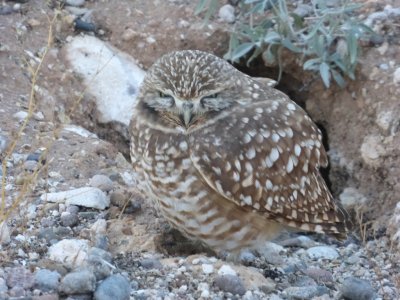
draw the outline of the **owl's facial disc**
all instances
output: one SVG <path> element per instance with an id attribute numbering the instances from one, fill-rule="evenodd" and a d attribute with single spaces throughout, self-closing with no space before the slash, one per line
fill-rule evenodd
<path id="1" fill-rule="evenodd" d="M 174 123 L 178 122 L 179 125 L 185 128 L 189 128 L 192 125 L 207 113 L 217 113 L 233 105 L 234 101 L 228 101 L 223 99 L 222 96 L 223 91 L 210 91 L 207 95 L 203 95 L 190 99 L 183 99 L 178 95 L 174 95 L 172 91 L 166 90 L 162 91 L 158 90 L 146 99 L 147 106 L 158 112 L 163 116 L 167 116 L 170 120 L 174 120 Z"/>

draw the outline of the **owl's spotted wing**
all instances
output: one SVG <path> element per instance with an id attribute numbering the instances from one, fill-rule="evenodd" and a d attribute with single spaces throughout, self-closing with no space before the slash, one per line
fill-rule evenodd
<path id="1" fill-rule="evenodd" d="M 339 234 L 346 231 L 344 222 L 345 216 L 336 204 L 317 168 L 327 165 L 327 156 L 322 144 L 320 131 L 302 109 L 287 99 L 256 102 L 249 106 L 237 107 L 223 118 L 216 121 L 211 119 L 207 126 L 201 130 L 194 131 L 190 138 L 191 159 L 204 180 L 209 186 L 223 197 L 248 210 L 250 209 L 264 213 L 266 217 L 295 228 L 312 231 Z"/>

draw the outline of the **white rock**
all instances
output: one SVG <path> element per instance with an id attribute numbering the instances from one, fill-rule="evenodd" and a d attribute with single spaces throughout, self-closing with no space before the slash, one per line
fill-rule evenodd
<path id="1" fill-rule="evenodd" d="M 317 247 L 313 247 L 306 250 L 306 252 L 310 258 L 315 259 L 322 259 L 333 260 L 338 258 L 339 256 L 339 254 L 336 249 L 333 248 L 328 246 L 315 246 Z"/>
<path id="2" fill-rule="evenodd" d="M 382 111 L 377 114 L 376 124 L 385 132 L 388 133 L 392 125 L 395 118 L 392 111 Z"/>
<path id="3" fill-rule="evenodd" d="M 0 136 L 0 154 L 2 154 L 6 149 L 8 145 L 8 140 L 5 136 L 1 135 Z"/>
<path id="4" fill-rule="evenodd" d="M 202 264 L 202 267 L 203 273 L 208 274 L 210 274 L 214 272 L 214 268 L 212 264 Z"/>
<path id="5" fill-rule="evenodd" d="M 153 37 L 150 36 L 146 38 L 146 42 L 150 44 L 154 44 L 156 41 L 157 40 Z"/>
<path id="6" fill-rule="evenodd" d="M 105 219 L 98 219 L 97 221 L 93 223 L 90 229 L 91 232 L 95 235 L 99 234 L 103 235 L 106 234 L 107 223 Z"/>
<path id="7" fill-rule="evenodd" d="M 75 72 L 82 76 L 84 82 L 87 86 L 87 91 L 94 96 L 99 114 L 99 122 L 106 123 L 116 121 L 128 126 L 140 85 L 144 77 L 145 72 L 138 67 L 132 58 L 126 54 L 121 52 L 110 45 L 92 36 L 85 35 L 72 38 L 70 43 L 65 46 L 66 57 Z"/>
<path id="8" fill-rule="evenodd" d="M 400 202 L 398 202 L 395 209 L 392 217 L 390 218 L 387 231 L 390 237 L 390 239 L 393 243 L 394 246 L 395 244 L 400 251 Z"/>
<path id="9" fill-rule="evenodd" d="M 279 254 L 287 252 L 286 251 L 286 249 L 280 245 L 277 244 L 272 242 L 266 242 L 263 247 L 259 249 L 260 254 L 266 259 L 266 261 L 274 265 L 279 265 L 283 263 L 284 261 L 281 255 Z"/>
<path id="10" fill-rule="evenodd" d="M 209 298 L 210 296 L 209 288 L 210 288 L 208 284 L 209 283 L 204 282 L 200 282 L 197 289 L 199 291 L 201 291 L 201 297 L 205 299 Z"/>
<path id="11" fill-rule="evenodd" d="M 228 23 L 234 23 L 235 21 L 235 13 L 234 15 L 235 10 L 233 6 L 228 4 L 224 5 L 219 9 L 218 15 L 221 20 Z"/>
<path id="12" fill-rule="evenodd" d="M 28 239 L 23 235 L 19 234 L 15 237 L 15 241 L 16 240 L 20 242 L 24 242 Z"/>
<path id="13" fill-rule="evenodd" d="M 63 130 L 75 133 L 83 137 L 87 137 L 98 138 L 97 135 L 79 126 L 73 125 L 67 125 L 63 127 Z"/>
<path id="14" fill-rule="evenodd" d="M 271 242 L 267 241 L 265 244 L 265 248 L 267 248 L 274 252 L 279 253 L 286 253 L 287 251 L 284 247 L 278 244 Z"/>
<path id="15" fill-rule="evenodd" d="M 34 119 L 38 121 L 42 121 L 44 120 L 44 116 L 43 112 L 40 111 L 38 112 L 33 115 Z"/>
<path id="16" fill-rule="evenodd" d="M 14 164 L 18 164 L 25 161 L 27 157 L 28 156 L 24 154 L 14 153 L 12 155 L 12 159 Z"/>
<path id="17" fill-rule="evenodd" d="M 0 222 L 0 245 L 5 245 L 9 243 L 11 241 L 9 228 L 6 222 L 2 222 L 1 224 Z"/>
<path id="18" fill-rule="evenodd" d="M 209 290 L 202 290 L 201 294 L 201 298 L 206 299 L 210 297 L 210 293 Z"/>
<path id="19" fill-rule="evenodd" d="M 41 201 L 56 202 L 65 202 L 66 206 L 73 205 L 81 206 L 103 210 L 110 205 L 110 200 L 104 192 L 97 188 L 93 187 L 85 187 L 67 191 L 52 193 L 46 193 L 41 196 Z"/>
<path id="20" fill-rule="evenodd" d="M 74 239 L 66 239 L 60 241 L 49 248 L 48 253 L 50 259 L 55 261 L 60 262 L 68 266 L 73 267 L 81 266 L 86 260 L 88 256 L 89 248 L 88 241 L 84 240 Z"/>
<path id="21" fill-rule="evenodd" d="M 370 135 L 365 137 L 363 143 L 360 148 L 361 156 L 365 163 L 371 166 L 377 166 L 379 163 L 379 158 L 385 154 L 385 150 L 382 144 L 382 141 L 380 136 L 374 135 Z"/>
<path id="22" fill-rule="evenodd" d="M 355 188 L 351 187 L 346 187 L 343 191 L 339 196 L 340 201 L 344 208 L 347 209 L 355 209 L 355 208 L 365 204 L 367 200 L 367 198 L 360 192 Z"/>
<path id="23" fill-rule="evenodd" d="M 393 75 L 393 82 L 396 84 L 400 84 L 400 67 L 398 67 L 395 71 Z"/>
<path id="24" fill-rule="evenodd" d="M 62 178 L 61 174 L 57 172 L 53 171 L 50 171 L 49 173 L 49 177 L 52 178 Z"/>
<path id="25" fill-rule="evenodd" d="M 28 112 L 22 111 L 20 111 L 16 113 L 12 116 L 16 119 L 20 121 L 25 120 L 28 116 Z"/>
<path id="26" fill-rule="evenodd" d="M 135 177 L 132 173 L 131 173 L 127 171 L 124 171 L 126 172 L 120 174 L 124 182 L 127 186 L 132 186 L 136 185 L 137 180 L 136 182 Z"/>
<path id="27" fill-rule="evenodd" d="M 67 5 L 74 6 L 83 6 L 85 4 L 85 0 L 65 0 L 65 2 Z"/>
<path id="28" fill-rule="evenodd" d="M 233 275 L 237 276 L 237 273 L 231 266 L 227 265 L 222 265 L 218 271 L 218 274 L 221 275 Z"/>

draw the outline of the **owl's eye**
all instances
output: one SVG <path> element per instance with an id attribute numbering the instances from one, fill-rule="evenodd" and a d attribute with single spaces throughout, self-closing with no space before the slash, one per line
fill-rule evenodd
<path id="1" fill-rule="evenodd" d="M 160 99 L 161 98 L 171 98 L 173 97 L 169 95 L 162 92 L 163 91 L 158 91 Z"/>
<path id="2" fill-rule="evenodd" d="M 220 93 L 213 93 L 215 94 L 208 95 L 203 97 L 202 100 L 205 99 L 213 99 L 218 98 L 219 94 Z"/>

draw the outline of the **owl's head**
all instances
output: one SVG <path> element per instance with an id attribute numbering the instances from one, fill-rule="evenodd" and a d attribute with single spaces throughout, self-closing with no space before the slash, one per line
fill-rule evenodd
<path id="1" fill-rule="evenodd" d="M 187 129 L 200 125 L 203 121 L 216 116 L 241 103 L 246 102 L 246 93 L 244 92 L 242 80 L 247 76 L 241 73 L 224 60 L 206 52 L 194 50 L 187 50 L 170 53 L 160 58 L 148 71 L 143 82 L 138 99 L 138 108 L 154 120 L 160 122 L 165 126 L 174 127 L 180 127 Z"/>

